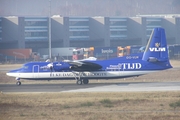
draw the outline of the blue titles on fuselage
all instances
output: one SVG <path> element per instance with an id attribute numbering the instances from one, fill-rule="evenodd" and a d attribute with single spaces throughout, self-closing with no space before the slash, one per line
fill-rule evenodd
<path id="1" fill-rule="evenodd" d="M 116 69 L 119 70 L 123 70 L 130 69 L 128 70 L 137 69 L 141 69 L 142 66 L 141 63 L 120 63 L 116 65 L 108 65 L 110 66 L 105 68 L 108 70 Z"/>
<path id="2" fill-rule="evenodd" d="M 73 73 L 50 73 L 51 78 L 53 76 L 63 76 L 61 77 L 70 76 L 74 76 Z"/>
<path id="3" fill-rule="evenodd" d="M 55 77 L 56 76 L 61 77 L 59 76 L 64 77 L 74 77 L 76 75 L 77 76 L 81 76 L 79 75 L 84 76 L 107 76 L 107 73 L 101 72 L 90 72 L 84 73 L 86 72 L 78 73 L 72 73 L 70 72 L 58 73 L 55 72 L 53 73 L 54 72 L 50 73 L 50 77 Z"/>

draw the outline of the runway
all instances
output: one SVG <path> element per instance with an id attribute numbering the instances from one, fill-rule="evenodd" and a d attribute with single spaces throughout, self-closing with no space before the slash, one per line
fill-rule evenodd
<path id="1" fill-rule="evenodd" d="M 113 84 L 107 83 L 94 83 L 86 85 L 67 84 L 24 84 L 20 86 L 18 86 L 14 84 L 0 84 L 0 91 L 4 93 L 37 93 L 56 92 L 138 92 L 157 91 L 180 91 L 180 82 L 129 82 L 125 83 L 111 83 Z"/>

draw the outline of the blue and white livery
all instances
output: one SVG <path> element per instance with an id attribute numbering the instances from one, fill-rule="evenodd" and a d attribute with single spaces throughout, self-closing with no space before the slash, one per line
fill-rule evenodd
<path id="1" fill-rule="evenodd" d="M 77 84 L 81 85 L 83 82 L 83 84 L 87 84 L 89 83 L 89 79 L 111 79 L 124 78 L 143 75 L 149 73 L 163 70 L 168 69 L 173 67 L 170 64 L 168 56 L 168 52 L 166 40 L 165 31 L 163 28 L 155 28 L 152 32 L 151 36 L 147 45 L 144 53 L 133 54 L 131 55 L 105 60 L 84 60 L 80 61 L 58 62 L 31 62 L 24 64 L 22 68 L 10 71 L 6 74 L 9 76 L 16 77 L 17 83 L 17 85 L 21 85 L 20 79 L 39 80 L 63 80 L 67 79 L 68 80 L 75 79 L 77 80 Z"/>

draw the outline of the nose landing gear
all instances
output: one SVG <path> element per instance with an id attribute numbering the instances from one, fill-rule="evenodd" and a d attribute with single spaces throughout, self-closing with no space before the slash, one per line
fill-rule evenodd
<path id="1" fill-rule="evenodd" d="M 20 86 L 18 85 L 21 85 L 21 83 L 22 82 L 18 81 L 17 80 L 16 85 Z"/>
<path id="2" fill-rule="evenodd" d="M 16 81 L 16 85 L 19 85 L 17 86 L 21 85 L 20 78 L 16 78 L 17 82 Z"/>

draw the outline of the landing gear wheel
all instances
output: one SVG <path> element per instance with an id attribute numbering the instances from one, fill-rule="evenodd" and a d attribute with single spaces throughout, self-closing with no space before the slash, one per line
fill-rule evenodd
<path id="1" fill-rule="evenodd" d="M 17 80 L 16 85 L 20 86 L 18 85 L 21 85 L 21 83 L 22 82 L 18 81 Z"/>
<path id="2" fill-rule="evenodd" d="M 80 85 L 82 84 L 82 80 L 77 80 L 77 84 Z"/>
<path id="3" fill-rule="evenodd" d="M 83 84 L 88 84 L 89 82 L 89 80 L 87 79 L 83 79 Z"/>

